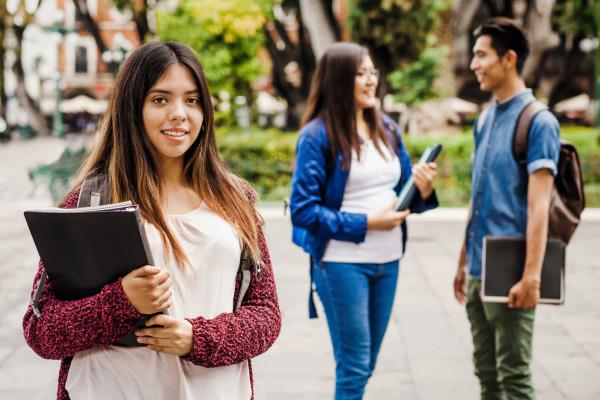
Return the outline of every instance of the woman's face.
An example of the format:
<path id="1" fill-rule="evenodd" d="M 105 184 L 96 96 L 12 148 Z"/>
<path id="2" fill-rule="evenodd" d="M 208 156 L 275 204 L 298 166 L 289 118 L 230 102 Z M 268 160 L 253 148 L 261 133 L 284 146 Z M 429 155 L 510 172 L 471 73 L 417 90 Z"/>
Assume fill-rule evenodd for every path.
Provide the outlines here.
<path id="1" fill-rule="evenodd" d="M 179 65 L 170 66 L 166 71 L 147 93 L 143 107 L 143 117 L 144 129 L 155 149 L 163 160 L 176 159 L 183 159 L 183 155 L 192 145 L 199 135 L 204 117 L 200 102 L 200 93 L 192 74 L 186 67 Z"/>
<path id="2" fill-rule="evenodd" d="M 365 56 L 359 66 L 355 79 L 355 87 L 354 92 L 356 108 L 359 109 L 372 108 L 376 106 L 376 90 L 378 82 L 378 72 L 375 68 L 370 56 Z"/>

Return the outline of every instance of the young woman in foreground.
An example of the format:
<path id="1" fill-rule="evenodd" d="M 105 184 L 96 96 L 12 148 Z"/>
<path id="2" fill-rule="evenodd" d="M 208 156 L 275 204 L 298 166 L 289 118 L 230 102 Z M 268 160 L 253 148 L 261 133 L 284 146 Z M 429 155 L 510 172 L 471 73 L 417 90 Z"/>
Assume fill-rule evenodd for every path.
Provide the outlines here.
<path id="1" fill-rule="evenodd" d="M 114 84 L 109 107 L 104 117 L 99 141 L 83 168 L 78 182 L 60 206 L 75 207 L 87 201 L 86 182 L 101 182 L 103 203 L 112 203 L 130 200 L 140 208 L 153 257 L 158 266 L 145 266 L 106 286 L 97 294 L 80 300 L 62 301 L 55 297 L 50 278 L 44 289 L 39 304 L 41 315 L 37 318 L 29 306 L 23 321 L 24 335 L 31 348 L 43 358 L 61 359 L 57 399 L 232 399 L 247 400 L 253 398 L 253 381 L 249 360 L 267 350 L 279 335 L 281 320 L 269 253 L 263 235 L 260 218 L 254 209 L 255 193 L 250 186 L 228 170 L 217 152 L 213 122 L 213 109 L 207 83 L 199 61 L 190 49 L 176 42 L 152 42 L 134 51 L 121 68 Z M 236 304 L 240 286 L 238 271 L 243 251 L 254 266 L 249 287 L 238 309 Z M 122 347 L 113 345 L 117 339 L 133 329 L 141 314 L 155 314 L 143 328 L 135 331 L 141 347 Z M 43 267 L 41 262 L 33 287 L 38 287 Z"/>

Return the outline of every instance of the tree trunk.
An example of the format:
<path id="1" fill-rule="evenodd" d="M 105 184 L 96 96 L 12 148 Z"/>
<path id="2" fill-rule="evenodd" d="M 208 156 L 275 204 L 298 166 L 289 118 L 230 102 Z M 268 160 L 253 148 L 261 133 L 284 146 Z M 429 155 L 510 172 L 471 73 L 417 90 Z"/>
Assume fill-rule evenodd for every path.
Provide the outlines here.
<path id="1" fill-rule="evenodd" d="M 46 120 L 38 105 L 29 95 L 26 90 L 25 79 L 25 74 L 23 68 L 21 57 L 22 57 L 22 46 L 25 27 L 13 25 L 13 30 L 16 38 L 15 55 L 15 61 L 13 67 L 13 71 L 17 81 L 16 95 L 21 105 L 27 113 L 30 122 L 35 131 L 42 135 L 49 136 L 51 132 Z"/>
<path id="2" fill-rule="evenodd" d="M 6 8 L 6 4 L 2 4 L 0 7 L 0 117 L 6 121 L 7 117 L 6 113 L 7 105 L 7 100 L 5 82 L 5 43 L 6 32 L 8 28 L 8 12 Z"/>
<path id="3" fill-rule="evenodd" d="M 4 41 L 5 37 L 6 25 L 3 17 L 0 14 L 0 117 L 6 121 L 6 105 L 7 99 L 5 85 L 5 54 Z"/>
<path id="4" fill-rule="evenodd" d="M 148 4 L 147 0 L 143 0 L 140 5 L 141 6 L 136 7 L 135 2 L 131 1 L 131 9 L 133 17 L 132 18 L 136 25 L 136 30 L 141 44 L 145 43 L 146 37 L 150 33 L 150 29 L 148 19 Z"/>
<path id="5" fill-rule="evenodd" d="M 300 6 L 301 17 L 309 34 L 313 52 L 317 59 L 322 55 L 331 44 L 335 43 L 337 39 L 336 34 L 336 30 L 326 9 L 323 1 L 319 0 L 299 0 Z"/>
<path id="6" fill-rule="evenodd" d="M 523 74 L 524 78 L 528 83 L 532 82 L 535 73 L 541 66 L 542 57 L 545 52 L 560 45 L 560 36 L 552 30 L 552 10 L 555 0 L 547 0 L 544 2 L 532 2 L 526 17 L 526 24 L 530 42 L 530 53 Z"/>
<path id="7" fill-rule="evenodd" d="M 454 69 L 457 73 L 467 69 L 470 62 L 471 52 L 469 39 L 471 35 L 469 31 L 474 17 L 480 6 L 481 0 L 458 0 L 454 2 L 453 8 L 454 20 L 453 29 L 454 33 L 453 38 L 453 49 L 452 49 Z"/>
<path id="8" fill-rule="evenodd" d="M 101 55 L 108 49 L 102 38 L 100 34 L 99 28 L 95 20 L 91 16 L 88 9 L 86 0 L 73 0 L 76 12 L 78 18 L 82 20 L 84 25 L 86 29 L 92 36 Z M 116 72 L 117 66 L 115 62 L 112 62 L 107 64 L 112 73 Z"/>
<path id="9" fill-rule="evenodd" d="M 284 20 L 292 15 L 285 15 L 283 9 L 279 8 L 275 13 L 275 20 L 265 25 L 266 47 L 269 52 L 273 63 L 272 70 L 272 79 L 273 85 L 277 91 L 287 102 L 286 130 L 295 130 L 299 128 L 301 118 L 304 111 L 305 103 L 309 93 L 312 76 L 315 65 L 315 61 L 311 46 L 301 20 L 296 21 L 297 31 L 297 38 L 292 40 L 289 35 Z"/>

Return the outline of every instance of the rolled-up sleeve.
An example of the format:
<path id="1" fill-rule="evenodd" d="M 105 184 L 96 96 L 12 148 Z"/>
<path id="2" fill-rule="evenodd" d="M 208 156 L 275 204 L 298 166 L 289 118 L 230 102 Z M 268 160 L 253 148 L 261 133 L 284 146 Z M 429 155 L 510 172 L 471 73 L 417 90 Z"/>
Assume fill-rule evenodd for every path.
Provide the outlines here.
<path id="1" fill-rule="evenodd" d="M 527 172 L 531 174 L 541 169 L 547 169 L 551 171 L 553 175 L 557 175 L 557 167 L 560 149 L 560 127 L 558 122 L 552 113 L 548 111 L 542 111 L 535 116 L 529 133 L 527 153 Z"/>

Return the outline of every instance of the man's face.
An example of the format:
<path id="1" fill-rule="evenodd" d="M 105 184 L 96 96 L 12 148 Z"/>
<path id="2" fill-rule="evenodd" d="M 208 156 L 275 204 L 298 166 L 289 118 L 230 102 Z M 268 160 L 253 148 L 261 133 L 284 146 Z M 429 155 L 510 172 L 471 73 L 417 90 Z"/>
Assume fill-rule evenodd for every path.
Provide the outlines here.
<path id="1" fill-rule="evenodd" d="M 480 85 L 480 90 L 488 92 L 493 92 L 503 84 L 507 78 L 508 70 L 508 65 L 504 57 L 500 58 L 495 49 L 491 46 L 492 41 L 491 37 L 487 35 L 483 35 L 478 38 L 473 49 L 474 55 L 469 68 L 474 72 Z"/>

